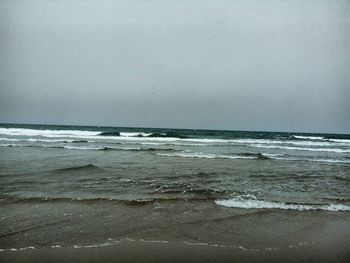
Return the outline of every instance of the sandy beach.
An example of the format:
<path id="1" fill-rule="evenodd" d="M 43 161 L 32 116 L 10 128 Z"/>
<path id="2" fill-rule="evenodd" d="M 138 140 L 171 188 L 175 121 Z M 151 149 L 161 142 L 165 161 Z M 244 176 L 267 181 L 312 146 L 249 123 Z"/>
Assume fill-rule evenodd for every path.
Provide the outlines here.
<path id="1" fill-rule="evenodd" d="M 207 201 L 145 203 L 141 204 L 129 204 L 114 202 L 46 202 L 27 202 L 11 204 L 3 204 L 0 208 L 1 214 L 16 213 L 16 218 L 2 218 L 1 223 L 2 235 L 0 241 L 1 248 L 0 257 L 2 262 L 159 262 L 309 262 L 348 262 L 350 255 L 350 218 L 347 212 L 342 213 L 325 211 L 294 211 L 274 209 L 236 209 L 221 207 Z"/>
<path id="2" fill-rule="evenodd" d="M 322 253 L 321 248 L 304 248 L 284 249 L 276 251 L 261 251 L 257 252 L 240 249 L 223 248 L 210 246 L 198 245 L 191 245 L 180 243 L 158 243 L 138 241 L 126 241 L 110 247 L 90 248 L 84 248 L 76 249 L 72 248 L 56 249 L 45 248 L 36 250 L 29 250 L 17 252 L 12 251 L 0 254 L 2 262 L 316 262 L 349 262 L 349 254 L 342 248 L 331 250 L 327 249 L 327 253 Z"/>

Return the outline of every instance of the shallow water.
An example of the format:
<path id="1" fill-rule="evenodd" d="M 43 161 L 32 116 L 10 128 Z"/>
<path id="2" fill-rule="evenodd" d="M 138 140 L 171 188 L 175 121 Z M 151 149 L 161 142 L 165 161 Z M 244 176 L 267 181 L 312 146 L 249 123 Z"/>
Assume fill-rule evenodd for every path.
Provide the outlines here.
<path id="1" fill-rule="evenodd" d="M 139 248 L 141 243 L 166 244 L 224 249 L 253 253 L 260 255 L 274 251 L 279 255 L 283 251 L 288 255 L 294 251 L 299 255 L 307 255 L 313 259 L 327 250 L 328 259 L 347 258 L 349 244 L 350 192 L 349 188 L 350 170 L 350 136 L 346 135 L 246 132 L 118 128 L 15 125 L 1 125 L 0 133 L 0 261 L 4 257 L 11 261 L 18 256 L 37 251 L 62 249 L 63 255 L 67 249 L 89 249 L 94 248 L 124 246 Z"/>
<path id="2" fill-rule="evenodd" d="M 251 208 L 270 208 L 300 210 L 350 211 L 350 135 L 224 131 L 95 127 L 31 125 L 4 125 L 0 126 L 0 164 L 1 198 L 7 202 L 14 202 L 20 200 L 103 200 L 107 202 L 111 200 L 131 201 L 136 200 L 214 200 L 216 204 L 228 207 Z"/>

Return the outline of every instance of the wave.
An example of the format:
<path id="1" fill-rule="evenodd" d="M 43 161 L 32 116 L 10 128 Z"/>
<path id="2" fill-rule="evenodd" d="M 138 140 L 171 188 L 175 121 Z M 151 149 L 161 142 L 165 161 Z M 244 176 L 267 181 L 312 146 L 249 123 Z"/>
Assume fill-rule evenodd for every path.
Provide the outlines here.
<path id="1" fill-rule="evenodd" d="M 303 159 L 298 159 L 298 161 L 306 161 L 313 162 L 330 163 L 335 163 L 346 164 L 350 164 L 350 161 L 341 160 L 335 159 L 305 159 L 307 160 Z"/>
<path id="2" fill-rule="evenodd" d="M 190 138 L 187 136 L 183 135 L 176 132 L 171 132 L 157 133 L 153 133 L 135 132 L 120 132 L 120 136 L 125 137 L 139 137 L 158 138 L 181 138 L 179 139 Z M 105 135 L 109 135 L 111 133 L 106 132 Z"/>
<path id="3" fill-rule="evenodd" d="M 198 139 L 194 138 L 190 138 L 187 136 L 176 132 L 156 133 L 130 132 L 110 132 L 92 131 L 70 130 L 42 130 L 19 128 L 0 128 L 0 134 L 8 136 L 31 136 L 29 137 L 37 136 L 51 138 L 72 138 L 95 139 L 125 140 L 128 141 L 146 141 L 165 142 L 182 141 L 187 142 L 210 143 L 224 143 L 229 140 L 223 139 L 210 139 L 202 138 Z"/>
<path id="4" fill-rule="evenodd" d="M 307 136 L 293 135 L 294 138 L 308 140 L 322 140 L 326 138 L 319 136 Z"/>
<path id="5" fill-rule="evenodd" d="M 89 143 L 89 141 L 85 140 L 73 140 L 71 141 L 67 142 L 69 143 Z"/>
<path id="6" fill-rule="evenodd" d="M 328 141 L 342 143 L 346 143 L 346 144 L 350 143 L 350 139 L 328 139 Z"/>
<path id="7" fill-rule="evenodd" d="M 107 150 L 126 151 L 147 151 L 151 152 L 158 151 L 177 151 L 176 149 L 168 148 L 148 148 L 130 147 L 104 147 L 102 148 L 97 149 L 100 150 Z"/>
<path id="8" fill-rule="evenodd" d="M 99 134 L 100 132 L 89 131 L 75 130 L 39 130 L 35 129 L 15 128 L 0 128 L 0 134 L 12 136 L 42 136 L 53 135 L 66 136 L 68 137 L 72 135 L 75 136 L 95 136 Z"/>
<path id="9" fill-rule="evenodd" d="M 49 145 L 41 144 L 37 145 L 25 144 L 0 144 L 0 147 L 31 147 L 61 149 L 73 150 L 102 151 L 133 151 L 156 152 L 169 152 L 167 153 L 155 153 L 155 155 L 167 157 L 199 158 L 218 159 L 240 159 L 263 160 L 267 160 L 271 159 L 273 160 L 296 161 L 318 162 L 325 163 L 329 163 L 350 164 L 350 161 L 346 160 L 335 159 L 319 158 L 298 158 L 289 156 L 286 154 L 258 153 L 235 153 L 227 155 L 223 154 L 213 154 L 209 153 L 207 154 L 199 152 L 185 152 L 181 150 L 172 148 L 155 148 L 151 147 L 147 148 L 137 147 L 112 147 L 108 146 L 96 147 L 72 146 L 68 145 L 65 146 L 61 145 Z M 84 140 L 80 141 L 76 141 L 76 143 L 85 142 Z M 265 147 L 259 146 L 265 148 L 272 148 L 270 147 Z M 156 144 L 159 145 L 165 145 L 163 144 Z"/>
<path id="10" fill-rule="evenodd" d="M 18 128 L 0 128 L 0 135 L 11 136 L 27 136 L 23 138 L 0 138 L 0 141 L 19 141 L 40 142 L 53 143 L 51 142 L 70 143 L 81 143 L 86 142 L 103 143 L 107 141 L 119 143 L 127 143 L 163 145 L 166 144 L 173 145 L 194 147 L 205 146 L 225 146 L 238 145 L 269 148 L 285 147 L 279 149 L 298 150 L 321 151 L 336 152 L 350 152 L 348 149 L 336 149 L 336 146 L 349 146 L 349 139 L 324 139 L 324 137 L 314 136 L 305 136 L 293 135 L 294 140 L 284 140 L 279 137 L 274 139 L 256 139 L 252 138 L 238 139 L 205 138 L 194 138 L 180 132 L 173 131 L 149 133 L 140 132 L 96 131 L 68 130 L 41 130 Z M 300 147 L 291 148 L 294 146 L 308 146 L 306 147 Z M 315 146 L 320 146 L 317 148 L 311 148 Z M 331 148 L 322 148 L 327 146 Z"/>
<path id="11" fill-rule="evenodd" d="M 255 159 L 262 160 L 272 159 L 277 158 L 281 156 L 285 156 L 285 154 L 277 154 L 261 153 L 236 153 L 236 154 L 244 156 L 248 156 L 255 157 Z"/>
<path id="12" fill-rule="evenodd" d="M 300 210 L 298 211 L 307 210 L 314 210 L 337 211 L 350 211 L 350 206 L 346 205 L 334 204 L 292 204 L 280 202 L 275 202 L 263 201 L 254 199 L 250 199 L 234 198 L 235 199 L 219 200 L 215 200 L 215 203 L 222 206 L 234 208 L 255 209 L 272 209 L 295 210 Z"/>
<path id="13" fill-rule="evenodd" d="M 319 146 L 323 147 L 330 146 L 330 147 L 335 146 L 349 146 L 349 144 L 345 142 L 339 141 L 334 141 L 334 142 L 329 140 L 325 141 L 307 141 L 287 140 L 280 140 L 260 139 L 237 139 L 235 140 L 234 140 L 229 141 L 233 143 L 246 144 L 260 144 L 275 145 L 273 144 L 281 145 L 281 144 L 285 145 L 292 144 L 290 145 L 303 146 Z"/>
<path id="14" fill-rule="evenodd" d="M 346 164 L 350 164 L 350 161 L 335 159 L 323 159 L 311 158 L 307 159 L 299 158 L 282 158 L 276 157 L 275 159 L 291 161 L 303 161 L 312 162 L 329 163 L 333 163 Z"/>
<path id="15" fill-rule="evenodd" d="M 150 152 L 161 151 L 177 151 L 176 149 L 168 148 L 149 148 L 131 147 L 111 147 L 107 146 L 103 147 L 78 147 L 68 146 L 64 146 L 61 148 L 72 150 L 91 150 L 110 151 L 146 151 Z"/>
<path id="16" fill-rule="evenodd" d="M 19 128 L 0 128 L 0 134 L 7 136 L 26 136 L 33 137 L 37 136 L 51 138 L 72 138 L 95 139 L 125 140 L 128 141 L 151 141 L 170 142 L 180 140 L 187 140 L 184 135 L 178 134 L 174 132 L 162 133 L 154 133 L 132 132 L 110 132 L 92 131 L 70 130 L 42 130 Z M 200 142 L 214 142 L 218 140 L 212 139 L 194 139 L 195 141 Z M 220 140 L 219 141 L 224 142 L 227 140 Z"/>
<path id="17" fill-rule="evenodd" d="M 85 165 L 79 166 L 75 166 L 64 168 L 58 169 L 54 171 L 56 171 L 60 172 L 71 171 L 86 170 L 95 169 L 99 168 L 99 167 L 92 164 L 89 164 Z"/>
<path id="18" fill-rule="evenodd" d="M 178 150 L 171 148 L 141 148 L 141 150 L 146 151 L 178 151 Z"/>
<path id="19" fill-rule="evenodd" d="M 169 132 L 165 133 L 153 133 L 147 136 L 148 137 L 164 138 L 165 137 L 177 138 L 184 139 L 189 138 L 189 136 L 184 135 L 174 132 Z"/>
<path id="20" fill-rule="evenodd" d="M 222 159 L 239 159 L 262 160 L 273 160 L 296 161 L 301 161 L 314 162 L 329 163 L 350 164 L 350 161 L 335 159 L 312 159 L 314 158 L 305 159 L 301 158 L 285 157 L 289 155 L 284 154 L 280 154 L 258 153 L 236 153 L 232 155 L 225 155 L 211 154 L 197 153 L 180 152 L 176 153 L 157 153 L 158 156 L 171 157 L 195 158 Z"/>
<path id="21" fill-rule="evenodd" d="M 7 138 L 6 138 L 0 138 L 0 141 L 22 141 L 22 139 Z"/>
<path id="22" fill-rule="evenodd" d="M 178 142 L 155 142 L 149 141 L 151 142 L 142 142 L 138 144 L 145 145 L 166 145 L 181 146 L 198 147 L 204 147 L 209 145 L 197 143 L 190 143 L 182 142 L 184 143 Z"/>
<path id="23" fill-rule="evenodd" d="M 158 198 L 132 199 L 119 199 L 111 197 L 91 197 L 93 198 L 76 197 L 27 197 L 11 196 L 1 195 L 0 203 L 44 203 L 48 202 L 57 203 L 65 202 L 80 203 L 87 203 L 85 204 L 105 202 L 115 203 L 133 206 L 144 205 L 163 202 L 180 202 L 185 201 L 186 203 L 189 199 L 192 201 L 212 201 L 216 199 L 206 196 L 202 196 L 187 198 L 189 197 L 180 197 Z"/>
<path id="24" fill-rule="evenodd" d="M 31 138 L 27 139 L 21 138 L 23 139 L 5 138 L 0 138 L 0 141 L 13 141 L 20 142 L 18 141 L 36 142 L 43 143 L 56 143 L 54 142 L 63 143 L 86 143 L 90 142 L 86 140 L 74 140 L 56 139 L 47 139 L 49 140 L 43 139 L 37 139 Z"/>
<path id="25" fill-rule="evenodd" d="M 26 147 L 26 145 L 18 144 L 0 144 L 0 147 Z"/>
<path id="26" fill-rule="evenodd" d="M 169 157 L 174 157 L 193 158 L 203 158 L 214 159 L 218 158 L 227 159 L 271 159 L 261 154 L 257 154 L 253 156 L 235 155 L 229 155 L 213 154 L 207 153 L 209 154 L 201 153 L 189 153 L 183 152 L 181 153 L 157 153 L 156 155 L 160 156 Z"/>
<path id="27" fill-rule="evenodd" d="M 350 151 L 350 149 L 329 148 L 305 148 L 301 147 L 283 146 L 266 145 L 258 144 L 253 144 L 249 146 L 260 148 L 279 149 L 293 150 L 304 151 L 310 151 L 323 152 L 327 152 L 344 153 L 349 153 Z"/>
<path id="28" fill-rule="evenodd" d="M 147 145 L 168 145 L 185 146 L 194 147 L 217 146 L 227 146 L 244 145 L 242 146 L 253 144 L 274 145 L 276 144 L 277 146 L 284 145 L 288 146 L 289 144 L 299 146 L 316 146 L 325 147 L 330 146 L 328 147 L 341 146 L 348 146 L 350 144 L 337 142 L 339 143 L 324 141 L 325 142 L 303 141 L 287 141 L 264 139 L 235 139 L 231 140 L 213 139 L 181 139 L 170 141 L 172 140 L 161 140 L 163 138 L 159 138 L 160 140 L 151 140 L 148 138 L 143 138 L 147 141 L 138 142 L 136 143 Z M 158 139 L 157 137 L 153 139 Z"/>
<path id="29" fill-rule="evenodd" d="M 124 137 L 146 137 L 152 134 L 152 133 L 135 132 L 134 132 L 121 132 L 120 135 Z"/>
<path id="30" fill-rule="evenodd" d="M 186 196 L 181 197 L 155 198 L 133 199 L 119 199 L 111 197 L 94 197 L 90 198 L 74 197 L 34 197 L 2 196 L 1 197 L 0 203 L 41 203 L 50 202 L 54 203 L 67 202 L 73 202 L 91 204 L 91 203 L 110 202 L 133 206 L 144 205 L 165 202 L 188 202 L 188 200 L 195 201 L 213 201 L 217 205 L 231 208 L 252 209 L 275 209 L 288 210 L 311 211 L 321 210 L 335 212 L 350 212 L 350 206 L 345 204 L 336 204 L 332 203 L 322 204 L 308 204 L 290 203 L 266 201 L 254 199 L 245 199 L 238 197 L 231 199 L 215 199 L 211 192 L 205 189 L 199 189 L 195 191 L 199 195 L 190 197 Z M 77 167 L 72 169 L 86 169 L 97 168 L 94 166 L 85 168 L 82 166 L 81 168 Z"/>
<path id="31" fill-rule="evenodd" d="M 101 136 L 120 136 L 121 135 L 120 132 L 101 132 L 101 133 L 97 135 Z"/>
<path id="32" fill-rule="evenodd" d="M 33 145 L 27 144 L 29 145 L 21 144 L 0 144 L 0 147 L 28 147 L 49 148 L 57 149 L 78 150 L 87 150 L 108 151 L 147 151 L 151 152 L 160 151 L 178 151 L 178 150 L 170 148 L 150 148 L 130 147 L 111 147 L 107 146 L 99 147 L 92 147 L 72 146 L 51 145 Z"/>
<path id="33" fill-rule="evenodd" d="M 195 147 L 204 146 L 220 146 L 243 145 L 259 144 L 268 145 L 277 145 L 275 146 L 286 145 L 288 148 L 288 145 L 303 146 L 315 146 L 324 147 L 345 146 L 349 146 L 349 144 L 345 142 L 317 141 L 308 141 L 286 140 L 282 140 L 260 139 L 220 139 L 198 138 L 188 138 L 162 137 L 164 138 L 156 137 L 141 137 L 143 138 L 136 138 L 144 141 L 140 144 L 157 144 L 159 145 L 164 144 L 184 146 L 191 146 Z M 133 139 L 131 138 L 124 138 L 127 139 Z"/>

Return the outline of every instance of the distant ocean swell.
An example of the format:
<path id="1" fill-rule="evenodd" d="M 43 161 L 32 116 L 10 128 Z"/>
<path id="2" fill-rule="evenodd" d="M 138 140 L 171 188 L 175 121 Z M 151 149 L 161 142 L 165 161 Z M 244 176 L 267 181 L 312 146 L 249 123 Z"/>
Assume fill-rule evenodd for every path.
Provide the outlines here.
<path id="1" fill-rule="evenodd" d="M 209 201 L 226 208 L 308 210 L 319 210 L 349 212 L 350 196 L 348 185 L 350 178 L 350 135 L 342 134 L 310 134 L 259 132 L 184 130 L 168 129 L 45 126 L 31 125 L 0 125 L 0 148 L 1 160 L 0 181 L 2 188 L 0 195 L 1 202 L 113 202 L 132 205 L 147 204 L 156 202 Z M 255 196 L 243 196 L 248 193 Z"/>
<path id="2" fill-rule="evenodd" d="M 29 147 L 50 148 L 62 149 L 73 150 L 88 150 L 109 151 L 151 151 L 149 152 L 158 151 L 176 151 L 175 149 L 167 148 L 149 148 L 129 147 L 111 147 L 107 146 L 99 147 L 91 147 L 73 146 L 69 146 L 47 145 L 43 144 L 39 145 L 34 145 L 14 144 L 0 144 L 0 147 Z"/>
<path id="3" fill-rule="evenodd" d="M 240 139 L 233 135 L 229 136 L 222 134 L 214 137 L 212 136 L 207 137 L 206 134 L 185 135 L 179 132 L 155 132 L 151 133 L 141 132 L 127 132 L 111 131 L 107 132 L 76 130 L 45 130 L 21 128 L 0 128 L 0 134 L 10 136 L 29 136 L 54 137 L 61 138 L 59 137 L 76 138 L 96 138 L 100 139 L 104 138 L 113 139 L 124 139 L 129 138 L 135 140 L 139 138 L 143 139 L 147 139 L 147 138 L 155 140 L 160 139 L 184 139 L 184 141 L 212 142 L 225 143 L 229 142 L 238 143 L 281 143 L 290 142 L 297 145 L 331 145 L 326 142 L 332 142 L 346 145 L 350 145 L 350 139 L 327 138 L 318 136 L 301 136 L 295 135 L 283 137 L 284 136 L 276 135 L 273 139 L 271 135 L 265 136 L 263 134 L 257 137 L 263 138 L 263 141 L 259 141 L 259 139 L 255 138 Z M 293 142 L 291 141 L 295 138 L 297 141 Z"/>
<path id="4" fill-rule="evenodd" d="M 231 155 L 227 155 L 198 153 L 198 152 L 194 153 L 190 153 L 186 152 L 182 153 L 159 153 L 155 154 L 158 156 L 171 157 L 194 158 L 219 159 L 235 159 L 258 160 L 272 160 L 295 161 L 295 162 L 300 161 L 312 162 L 329 163 L 350 164 L 350 160 L 327 159 L 326 158 L 322 159 L 318 158 L 302 158 L 288 157 L 288 155 L 285 157 L 280 157 L 283 156 L 278 154 L 258 153 L 252 153 L 251 156 L 237 155 L 239 154 Z"/>
<path id="5" fill-rule="evenodd" d="M 70 150 L 93 151 L 131 151 L 160 152 L 169 152 L 167 153 L 155 153 L 155 155 L 165 157 L 193 158 L 220 159 L 230 159 L 263 160 L 273 160 L 296 161 L 305 161 L 314 162 L 329 163 L 350 164 L 350 160 L 345 159 L 343 160 L 336 159 L 318 158 L 300 158 L 290 157 L 286 154 L 255 153 L 247 153 L 225 154 L 219 154 L 196 152 L 186 152 L 182 150 L 170 148 L 156 148 L 134 147 L 112 147 L 108 146 L 96 147 L 86 146 L 88 147 L 78 146 L 74 146 L 48 145 L 42 144 L 38 145 L 12 144 L 0 144 L 0 147 L 35 147 L 44 148 L 63 149 Z M 69 143 L 85 143 L 78 141 L 73 141 Z M 350 151 L 329 151 L 332 152 L 343 152 L 345 153 Z"/>
<path id="6" fill-rule="evenodd" d="M 0 128 L 0 147 L 31 147 L 52 148 L 68 150 L 119 151 L 142 151 L 155 152 L 159 151 L 163 153 L 154 153 L 158 156 L 167 157 L 190 158 L 224 159 L 302 161 L 325 163 L 349 164 L 350 140 L 344 135 L 331 137 L 331 135 L 323 136 L 290 135 L 265 133 L 252 134 L 250 139 L 246 133 L 230 134 L 217 132 L 204 132 L 194 131 L 193 134 L 175 131 L 142 132 L 126 131 L 57 130 L 18 128 Z M 315 155 L 298 154 L 297 152 L 314 153 Z M 267 149 L 263 154 L 258 149 Z M 197 151 L 198 146 L 206 150 Z M 116 148 L 115 144 L 123 145 Z"/>

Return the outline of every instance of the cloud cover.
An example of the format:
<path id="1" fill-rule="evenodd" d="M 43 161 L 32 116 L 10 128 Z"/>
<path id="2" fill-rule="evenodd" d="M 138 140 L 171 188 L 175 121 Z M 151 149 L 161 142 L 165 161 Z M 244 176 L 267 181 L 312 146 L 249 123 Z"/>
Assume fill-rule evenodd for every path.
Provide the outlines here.
<path id="1" fill-rule="evenodd" d="M 0 6 L 0 122 L 97 125 L 190 128 L 326 132 L 350 133 L 350 89 L 349 85 L 350 51 L 350 1 L 297 1 L 291 0 L 239 1 L 163 1 L 149 0 L 113 1 L 101 0 L 49 1 L 45 0 L 19 1 L 2 0 Z"/>

